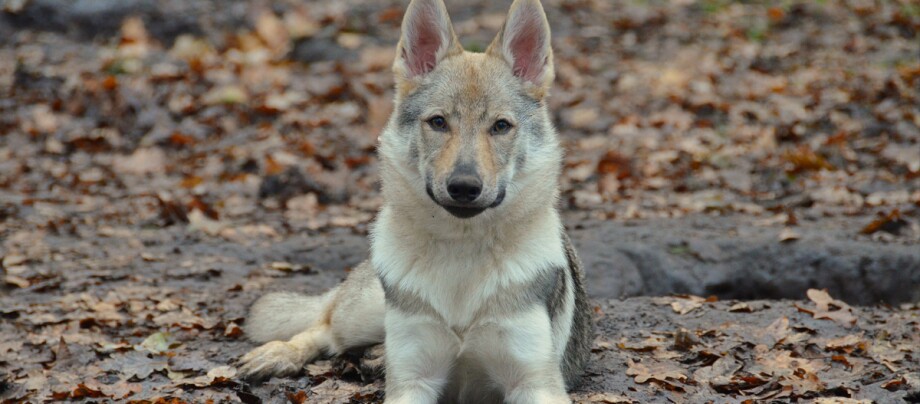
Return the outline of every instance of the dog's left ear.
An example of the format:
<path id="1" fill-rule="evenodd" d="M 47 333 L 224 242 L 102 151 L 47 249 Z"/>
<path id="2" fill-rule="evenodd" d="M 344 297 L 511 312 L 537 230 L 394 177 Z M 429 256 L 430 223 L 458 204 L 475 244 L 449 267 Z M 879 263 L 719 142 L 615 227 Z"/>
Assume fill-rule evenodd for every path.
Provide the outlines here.
<path id="1" fill-rule="evenodd" d="M 428 74 L 444 59 L 452 54 L 464 52 L 455 34 L 443 0 L 412 0 L 405 13 L 401 28 L 401 38 L 397 46 L 397 56 L 393 66 L 397 84 L 402 93 L 417 84 L 418 79 Z"/>
<path id="2" fill-rule="evenodd" d="M 550 40 L 550 28 L 540 0 L 515 0 L 511 7 L 505 22 L 501 30 L 492 42 L 485 53 L 502 58 L 511 66 L 514 75 L 527 83 L 531 88 L 529 92 L 537 98 L 542 98 L 550 88 L 554 79 L 553 58 Z"/>

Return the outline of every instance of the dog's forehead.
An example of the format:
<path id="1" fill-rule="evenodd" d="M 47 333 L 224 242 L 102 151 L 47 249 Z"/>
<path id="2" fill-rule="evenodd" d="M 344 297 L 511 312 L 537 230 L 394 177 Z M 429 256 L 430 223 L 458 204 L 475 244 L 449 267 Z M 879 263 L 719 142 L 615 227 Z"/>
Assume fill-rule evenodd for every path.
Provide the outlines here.
<path id="1" fill-rule="evenodd" d="M 464 52 L 464 53 L 444 61 L 439 72 L 443 77 L 433 78 L 439 81 L 442 85 L 438 92 L 459 109 L 486 109 L 508 103 L 513 103 L 515 95 L 519 93 L 520 85 L 511 73 L 510 69 L 502 60 L 479 53 Z"/>

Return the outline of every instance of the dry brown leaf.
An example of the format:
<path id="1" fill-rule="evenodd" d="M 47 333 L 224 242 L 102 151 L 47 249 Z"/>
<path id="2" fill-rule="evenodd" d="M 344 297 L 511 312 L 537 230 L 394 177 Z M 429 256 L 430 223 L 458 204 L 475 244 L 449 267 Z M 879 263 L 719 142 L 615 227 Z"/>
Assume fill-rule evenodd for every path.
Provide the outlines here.
<path id="1" fill-rule="evenodd" d="M 597 403 L 612 404 L 634 404 L 638 402 L 626 396 L 612 393 L 592 393 L 582 397 L 575 397 L 574 402 L 581 404 Z"/>
<path id="2" fill-rule="evenodd" d="M 207 105 L 232 104 L 239 104 L 247 102 L 249 97 L 245 89 L 236 85 L 226 85 L 213 88 L 202 96 L 202 102 Z"/>
<path id="3" fill-rule="evenodd" d="M 19 288 L 26 288 L 30 286 L 31 282 L 27 279 L 22 278 L 18 276 L 12 275 L 4 275 L 4 283 L 15 286 Z"/>
<path id="4" fill-rule="evenodd" d="M 817 398 L 811 403 L 816 404 L 873 404 L 873 401 L 869 399 L 858 399 L 842 397 L 835 397 L 831 398 L 825 397 L 820 397 L 822 398 Z"/>
<path id="5" fill-rule="evenodd" d="M 651 380 L 667 383 L 675 381 L 684 381 L 688 378 L 685 374 L 685 370 L 675 363 L 670 361 L 659 361 L 651 359 L 645 359 L 641 362 L 636 362 L 629 358 L 628 363 L 627 375 L 635 377 L 635 381 L 641 384 L 646 383 Z"/>
<path id="6" fill-rule="evenodd" d="M 287 399 L 293 404 L 302 404 L 306 402 L 307 396 L 306 391 L 300 390 L 295 393 L 289 392 L 286 393 Z"/>
<path id="7" fill-rule="evenodd" d="M 187 216 L 189 224 L 189 229 L 201 231 L 206 234 L 213 236 L 219 235 L 226 227 L 226 224 L 218 220 L 211 219 L 204 213 L 200 210 L 196 208 L 189 212 Z"/>
<path id="8" fill-rule="evenodd" d="M 677 313 L 682 315 L 690 312 L 702 306 L 702 304 L 708 300 L 698 296 L 688 295 L 678 295 L 671 297 L 667 297 L 655 298 L 654 303 L 661 305 L 668 305 Z"/>
<path id="9" fill-rule="evenodd" d="M 885 389 L 891 391 L 896 391 L 902 389 L 906 382 L 904 379 L 899 377 L 882 383 L 880 386 Z"/>
<path id="10" fill-rule="evenodd" d="M 98 384 L 97 388 L 107 397 L 117 400 L 122 400 L 134 394 L 140 393 L 143 389 L 143 385 L 139 383 L 130 383 L 124 380 L 120 380 L 112 384 Z"/>
<path id="11" fill-rule="evenodd" d="M 755 342 L 765 345 L 772 348 L 777 344 L 782 341 L 791 333 L 791 329 L 789 327 L 789 321 L 786 316 L 782 316 L 763 329 L 755 329 L 754 334 L 757 339 Z"/>
<path id="12" fill-rule="evenodd" d="M 13 253 L 15 254 L 8 254 L 3 257 L 2 263 L 2 267 L 8 269 L 12 267 L 19 266 L 24 264 L 28 262 L 29 258 L 23 255 Z"/>
<path id="13" fill-rule="evenodd" d="M 823 156 L 819 155 L 806 145 L 803 144 L 796 148 L 788 151 L 783 155 L 784 159 L 789 163 L 788 171 L 795 173 L 814 170 L 833 170 L 836 168 L 828 162 Z"/>
<path id="14" fill-rule="evenodd" d="M 731 306 L 729 309 L 730 312 L 739 312 L 750 313 L 754 311 L 747 303 L 743 302 L 739 302 Z"/>
<path id="15" fill-rule="evenodd" d="M 651 352 L 659 348 L 666 348 L 669 344 L 667 339 L 661 336 L 651 336 L 639 342 L 635 343 L 628 342 L 625 338 L 616 344 L 619 349 L 638 352 Z"/>
<path id="16" fill-rule="evenodd" d="M 844 366 L 848 368 L 852 368 L 853 364 L 850 362 L 849 358 L 843 355 L 833 355 L 831 359 L 834 362 L 840 363 L 844 365 Z"/>
<path id="17" fill-rule="evenodd" d="M 782 242 L 788 242 L 797 240 L 801 238 L 801 234 L 800 234 L 795 230 L 789 227 L 785 227 L 779 234 L 779 240 Z"/>
<path id="18" fill-rule="evenodd" d="M 180 386 L 185 385 L 191 385 L 199 387 L 207 387 L 220 382 L 232 379 L 236 376 L 237 372 L 236 368 L 229 366 L 219 366 L 208 371 L 206 375 L 190 379 L 181 379 L 174 381 L 175 384 Z"/>
<path id="19" fill-rule="evenodd" d="M 863 234 L 873 234 L 879 231 L 884 231 L 891 234 L 898 235 L 903 227 L 907 226 L 907 221 L 902 218 L 899 209 L 893 209 L 889 214 L 880 214 L 880 217 L 865 226 L 860 232 Z"/>
<path id="20" fill-rule="evenodd" d="M 290 44 L 290 36 L 282 20 L 273 13 L 269 11 L 263 11 L 257 18 L 255 25 L 256 31 L 259 36 L 274 53 L 279 54 L 285 53 L 289 50 Z"/>
<path id="21" fill-rule="evenodd" d="M 861 334 L 851 334 L 841 337 L 829 340 L 825 345 L 825 350 L 844 352 L 849 353 L 856 349 L 859 345 L 863 343 L 863 335 Z"/>
<path id="22" fill-rule="evenodd" d="M 154 356 L 138 351 L 116 354 L 101 363 L 102 370 L 117 372 L 121 374 L 123 380 L 128 380 L 135 376 L 138 379 L 146 379 L 154 372 L 166 370 L 168 365 L 166 360 L 154 355 Z"/>
<path id="23" fill-rule="evenodd" d="M 243 332 L 242 328 L 235 323 L 230 321 L 225 329 L 224 336 L 231 338 L 238 338 L 242 336 Z"/>
<path id="24" fill-rule="evenodd" d="M 824 391 L 827 385 L 814 373 L 808 372 L 799 372 L 792 375 L 782 377 L 779 383 L 784 386 L 789 386 L 793 388 L 793 394 L 801 396 L 801 395 L 814 394 L 814 393 Z"/>
<path id="25" fill-rule="evenodd" d="M 824 367 L 820 361 L 797 357 L 793 356 L 793 352 L 785 350 L 776 350 L 772 351 L 764 349 L 757 356 L 757 363 L 761 365 L 767 373 L 778 375 L 790 375 L 803 372 L 814 374 Z"/>
<path id="26" fill-rule="evenodd" d="M 629 158 L 622 155 L 614 150 L 610 150 L 601 158 L 597 165 L 596 171 L 601 174 L 606 174 L 614 176 L 617 180 L 622 180 L 633 176 L 632 167 L 632 163 Z"/>
<path id="27" fill-rule="evenodd" d="M 832 298 L 826 290 L 809 289 L 807 292 L 808 297 L 817 305 L 816 309 L 805 308 L 795 304 L 800 311 L 811 314 L 817 319 L 826 319 L 834 321 L 846 327 L 853 327 L 856 323 L 857 319 L 853 312 L 852 308 L 844 302 Z"/>
<path id="28" fill-rule="evenodd" d="M 116 173 L 140 176 L 150 174 L 159 174 L 164 172 L 166 167 L 166 156 L 162 149 L 154 147 L 149 148 L 138 148 L 135 152 L 128 156 L 116 156 L 113 162 L 113 169 Z"/>
<path id="29" fill-rule="evenodd" d="M 733 375 L 744 366 L 742 363 L 731 357 L 722 357 L 717 360 L 711 366 L 703 367 L 693 373 L 693 378 L 697 383 L 708 384 L 714 387 L 724 386 L 732 383 Z"/>
<path id="30" fill-rule="evenodd" d="M 901 350 L 901 347 L 895 345 L 890 341 L 880 339 L 876 339 L 868 343 L 868 354 L 874 361 L 885 366 L 894 373 L 900 370 L 900 366 L 896 366 L 905 358 L 906 353 Z"/>

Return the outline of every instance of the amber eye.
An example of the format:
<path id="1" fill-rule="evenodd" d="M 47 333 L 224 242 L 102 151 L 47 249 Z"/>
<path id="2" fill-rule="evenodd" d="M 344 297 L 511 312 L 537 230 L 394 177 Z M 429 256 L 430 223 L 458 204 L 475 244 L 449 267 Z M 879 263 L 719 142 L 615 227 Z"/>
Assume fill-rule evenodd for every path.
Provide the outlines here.
<path id="1" fill-rule="evenodd" d="M 490 129 L 491 135 L 499 135 L 506 134 L 512 127 L 511 123 L 504 119 L 500 119 L 494 123 Z"/>
<path id="2" fill-rule="evenodd" d="M 448 125 L 445 118 L 441 116 L 437 115 L 427 120 L 427 122 L 432 129 L 436 131 L 443 132 L 448 131 Z"/>

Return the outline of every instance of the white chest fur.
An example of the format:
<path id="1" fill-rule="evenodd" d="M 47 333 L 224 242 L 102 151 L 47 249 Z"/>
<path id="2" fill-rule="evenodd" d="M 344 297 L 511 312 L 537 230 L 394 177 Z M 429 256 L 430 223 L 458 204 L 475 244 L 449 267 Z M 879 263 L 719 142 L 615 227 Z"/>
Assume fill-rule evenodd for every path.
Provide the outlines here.
<path id="1" fill-rule="evenodd" d="M 448 239 L 436 237 L 422 229 L 415 228 L 385 208 L 378 217 L 372 240 L 372 263 L 386 284 L 424 299 L 452 328 L 464 328 L 471 325 L 484 303 L 496 294 L 534 281 L 549 265 L 566 266 L 566 258 L 561 238 L 561 223 L 556 213 L 550 209 L 526 222 L 506 224 L 504 229 L 499 223 L 476 229 L 462 229 L 463 236 Z"/>

